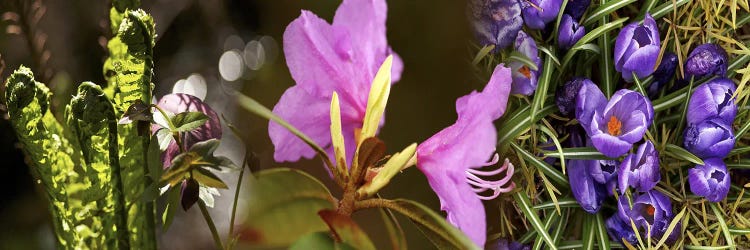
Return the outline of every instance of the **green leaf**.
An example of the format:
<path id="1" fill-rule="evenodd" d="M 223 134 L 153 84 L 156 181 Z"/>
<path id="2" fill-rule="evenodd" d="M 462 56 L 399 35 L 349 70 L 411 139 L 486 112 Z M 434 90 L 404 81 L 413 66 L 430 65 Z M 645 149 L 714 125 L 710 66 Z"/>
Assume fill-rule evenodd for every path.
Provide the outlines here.
<path id="1" fill-rule="evenodd" d="M 693 163 L 699 165 L 704 165 L 704 164 L 703 160 L 686 150 L 681 147 L 677 146 L 673 144 L 667 144 L 666 147 L 666 153 L 676 159 L 685 160 Z"/>
<path id="2" fill-rule="evenodd" d="M 509 61 L 514 61 L 522 63 L 524 65 L 530 69 L 530 70 L 537 71 L 539 70 L 537 65 L 530 59 L 525 55 L 519 52 L 514 50 L 515 51 L 512 51 L 507 59 Z"/>
<path id="3" fill-rule="evenodd" d="M 318 212 L 318 214 L 328 225 L 330 229 L 337 241 L 345 243 L 357 249 L 374 250 L 375 246 L 366 234 L 350 217 L 340 214 L 333 210 L 326 209 Z"/>
<path id="4" fill-rule="evenodd" d="M 594 220 L 595 222 L 595 229 L 598 241 L 599 250 L 600 249 L 610 249 L 610 243 L 608 234 L 604 219 L 602 213 L 597 213 Z"/>
<path id="5" fill-rule="evenodd" d="M 511 142 L 511 147 L 517 152 L 529 163 L 533 165 L 547 176 L 553 181 L 557 184 L 567 186 L 569 185 L 567 177 L 558 170 L 545 162 L 542 161 L 530 153 L 519 146 L 515 143 Z"/>
<path id="6" fill-rule="evenodd" d="M 516 138 L 522 133 L 530 128 L 531 126 L 536 120 L 532 119 L 530 107 L 526 106 L 510 119 L 502 123 L 498 132 L 498 145 L 507 145 L 507 143 Z M 539 117 L 543 117 L 550 114 L 554 112 L 557 108 L 555 104 L 548 104 L 536 114 Z"/>
<path id="7" fill-rule="evenodd" d="M 683 208 L 680 213 L 679 213 L 673 218 L 661 239 L 660 239 L 655 247 L 655 249 L 660 249 L 660 248 L 666 241 L 674 230 L 682 230 L 682 228 L 678 228 L 676 227 L 680 221 L 681 221 L 684 216 L 686 211 L 687 211 L 687 207 L 683 207 Z"/>
<path id="8" fill-rule="evenodd" d="M 240 227 L 241 240 L 259 247 L 282 247 L 293 243 L 297 238 L 310 233 L 327 230 L 328 228 L 318 215 L 318 211 L 325 209 L 332 209 L 336 207 L 336 203 L 330 193 L 325 186 L 313 177 L 301 171 L 285 168 L 275 168 L 258 172 L 257 177 L 250 180 L 247 184 L 247 204 L 251 204 L 246 212 L 247 217 Z"/>
<path id="9" fill-rule="evenodd" d="M 289 247 L 290 250 L 297 250 L 320 249 L 350 250 L 356 249 L 355 248 L 344 243 L 339 243 L 334 240 L 331 236 L 329 232 L 315 232 L 303 236 L 300 238 Z"/>
<path id="10" fill-rule="evenodd" d="M 547 245 L 551 249 L 557 249 L 556 245 L 536 213 L 533 209 L 530 201 L 527 194 L 523 192 L 517 192 L 513 194 L 514 199 L 528 221 L 536 231 L 539 236 Z"/>
<path id="11" fill-rule="evenodd" d="M 557 151 L 542 151 L 545 157 L 563 158 L 563 155 L 565 159 L 577 159 L 600 160 L 606 160 L 610 159 L 602 154 L 596 149 L 592 147 L 580 147 L 576 148 L 562 148 L 562 154 Z"/>
<path id="12" fill-rule="evenodd" d="M 152 181 L 156 182 L 160 179 L 163 172 L 163 163 L 161 157 L 162 152 L 159 144 L 157 140 L 158 131 L 156 135 L 152 135 L 149 145 L 147 153 L 147 161 L 149 173 L 148 174 Z"/>
<path id="13" fill-rule="evenodd" d="M 632 3 L 636 2 L 636 0 L 617 0 L 613 1 L 609 1 L 608 3 L 601 5 L 592 11 L 590 11 L 588 16 L 582 23 L 583 26 L 588 26 L 601 19 L 602 17 L 607 16 L 621 8 L 626 6 Z"/>
<path id="14" fill-rule="evenodd" d="M 195 129 L 205 124 L 208 120 L 208 116 L 201 112 L 182 112 L 184 113 L 179 113 L 172 117 L 172 122 L 175 127 L 175 130 L 171 132 L 187 132 Z"/>
<path id="15" fill-rule="evenodd" d="M 625 17 L 600 26 L 584 35 L 564 56 L 562 62 L 562 68 L 565 69 L 575 53 L 579 50 L 583 48 L 585 44 L 593 41 L 599 37 L 621 26 L 629 18 Z"/>
<path id="16" fill-rule="evenodd" d="M 180 188 L 170 188 L 167 192 L 167 202 L 168 202 L 162 215 L 162 230 L 167 231 L 171 225 L 172 222 L 177 211 L 181 210 L 180 195 Z"/>
<path id="17" fill-rule="evenodd" d="M 398 199 L 396 200 L 388 200 L 384 206 L 409 218 L 426 237 L 439 249 L 480 249 L 470 239 L 454 226 L 450 224 L 441 216 L 422 204 L 409 200 Z"/>
<path id="18" fill-rule="evenodd" d="M 590 250 L 594 249 L 594 244 L 596 237 L 596 232 L 595 227 L 596 229 L 595 221 L 593 217 L 588 215 L 584 215 L 583 220 L 584 218 L 584 223 L 582 229 L 582 241 L 583 245 L 581 249 Z"/>
<path id="19" fill-rule="evenodd" d="M 194 171 L 192 171 L 192 178 L 196 180 L 199 183 L 204 186 L 211 187 L 215 188 L 228 189 L 227 185 L 217 176 L 208 170 L 204 169 L 197 169 Z"/>
<path id="20" fill-rule="evenodd" d="M 391 249 L 398 250 L 407 250 L 407 244 L 403 230 L 399 223 L 393 214 L 389 209 L 385 208 L 381 208 L 379 211 L 381 215 L 381 218 L 384 222 L 386 229 L 388 233 L 391 245 Z"/>
<path id="21" fill-rule="evenodd" d="M 472 61 L 472 65 L 476 65 L 486 56 L 495 48 L 495 45 L 493 44 L 489 44 L 491 45 L 484 46 L 477 54 Z"/>
<path id="22" fill-rule="evenodd" d="M 157 130 L 156 137 L 151 140 L 153 142 L 157 142 L 158 148 L 156 148 L 164 152 L 168 147 L 169 145 L 174 139 L 172 132 L 168 129 L 164 128 Z"/>
<path id="23" fill-rule="evenodd" d="M 672 13 L 673 9 L 681 6 L 690 2 L 692 1 L 690 0 L 677 0 L 673 1 L 665 1 L 665 3 L 659 6 L 654 8 L 650 11 L 650 15 L 658 22 L 659 18 L 660 18 L 668 14 L 668 13 Z M 643 14 L 638 16 L 637 20 L 641 20 L 645 17 L 645 13 Z"/>
<path id="24" fill-rule="evenodd" d="M 709 204 L 715 215 L 717 219 L 719 225 L 726 241 L 727 247 L 728 245 L 731 249 L 735 249 L 735 245 L 733 239 L 733 237 L 727 225 L 722 212 L 715 203 L 711 202 Z"/>
<path id="25" fill-rule="evenodd" d="M 548 98 L 547 93 L 551 83 L 551 79 L 552 73 L 555 68 L 552 63 L 552 59 L 549 57 L 545 57 L 543 64 L 543 68 L 541 73 L 541 77 L 539 78 L 536 91 L 532 103 L 531 116 L 535 122 L 543 117 L 540 112 L 545 107 L 545 100 Z"/>
<path id="26" fill-rule="evenodd" d="M 277 123 L 299 138 L 315 150 L 322 158 L 330 160 L 330 158 L 325 151 L 310 138 L 292 125 L 282 119 L 275 114 L 270 110 L 250 97 L 245 96 L 241 94 L 237 94 L 237 101 L 240 106 L 253 113 L 267 119 Z"/>

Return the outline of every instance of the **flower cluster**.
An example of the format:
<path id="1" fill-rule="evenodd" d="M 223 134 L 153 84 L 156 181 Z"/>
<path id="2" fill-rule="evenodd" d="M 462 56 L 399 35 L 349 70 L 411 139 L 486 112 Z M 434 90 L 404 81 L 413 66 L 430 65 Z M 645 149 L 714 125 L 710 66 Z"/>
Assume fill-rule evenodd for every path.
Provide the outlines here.
<path id="1" fill-rule="evenodd" d="M 703 160 L 704 164 L 696 166 L 688 170 L 688 178 L 691 190 L 694 194 L 703 197 L 712 202 L 718 202 L 724 199 L 728 194 L 730 185 L 729 174 L 726 166 L 722 159 L 727 156 L 734 147 L 735 139 L 732 126 L 737 112 L 737 107 L 733 98 L 736 88 L 732 80 L 724 78 L 726 71 L 726 53 L 720 46 L 713 44 L 702 44 L 693 50 L 685 63 L 686 73 L 693 79 L 715 75 L 719 77 L 702 84 L 696 88 L 689 100 L 686 118 L 688 126 L 684 133 L 684 145 L 686 149 Z"/>

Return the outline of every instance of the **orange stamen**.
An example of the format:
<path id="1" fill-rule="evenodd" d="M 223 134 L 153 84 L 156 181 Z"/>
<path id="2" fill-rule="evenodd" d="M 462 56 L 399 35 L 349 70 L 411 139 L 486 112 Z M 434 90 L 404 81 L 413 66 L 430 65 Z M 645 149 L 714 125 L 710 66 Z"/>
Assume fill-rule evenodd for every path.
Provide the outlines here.
<path id="1" fill-rule="evenodd" d="M 615 136 L 619 136 L 621 133 L 621 129 L 622 125 L 621 121 L 616 118 L 615 116 L 611 116 L 609 121 L 607 125 L 609 134 Z"/>
<path id="2" fill-rule="evenodd" d="M 531 77 L 531 73 L 530 69 L 526 66 L 522 66 L 519 70 L 519 72 L 525 76 L 525 77 L 530 79 Z"/>
<path id="3" fill-rule="evenodd" d="M 649 205 L 646 209 L 646 212 L 651 216 L 653 216 L 655 212 L 655 208 L 653 206 Z"/>

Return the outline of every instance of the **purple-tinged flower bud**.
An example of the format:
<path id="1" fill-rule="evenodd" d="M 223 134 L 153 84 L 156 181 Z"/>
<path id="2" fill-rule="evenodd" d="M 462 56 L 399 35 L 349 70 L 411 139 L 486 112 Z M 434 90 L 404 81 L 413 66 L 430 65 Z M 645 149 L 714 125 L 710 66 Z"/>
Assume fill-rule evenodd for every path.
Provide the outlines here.
<path id="1" fill-rule="evenodd" d="M 675 74 L 676 69 L 678 64 L 678 59 L 675 53 L 669 52 L 665 52 L 662 58 L 661 62 L 656 70 L 653 74 L 654 80 L 649 86 L 647 91 L 650 98 L 655 99 L 661 89 L 672 79 Z"/>
<path id="2" fill-rule="evenodd" d="M 566 14 L 562 16 L 562 17 L 559 29 L 558 40 L 558 47 L 562 49 L 569 49 L 585 35 L 586 31 L 584 26 L 579 25 L 579 23 L 570 16 Z"/>
<path id="3" fill-rule="evenodd" d="M 184 211 L 187 211 L 194 204 L 198 201 L 199 197 L 199 189 L 200 185 L 195 179 L 191 178 L 183 181 L 181 188 L 181 205 Z"/>
<path id="4" fill-rule="evenodd" d="M 637 244 L 637 237 L 630 224 L 629 221 L 627 223 L 621 220 L 619 216 L 616 214 L 606 220 L 605 224 L 607 229 L 608 234 L 611 239 L 617 242 L 627 241 L 631 244 Z"/>
<path id="5" fill-rule="evenodd" d="M 684 143 L 685 149 L 694 154 L 702 159 L 713 158 L 725 158 L 733 148 L 735 143 L 734 135 L 732 130 L 721 118 L 712 118 L 696 124 L 690 124 L 685 131 Z"/>
<path id="6" fill-rule="evenodd" d="M 569 0 L 564 11 L 564 14 L 567 14 L 577 20 L 580 20 L 586 10 L 589 6 L 591 2 L 591 0 Z"/>
<path id="7" fill-rule="evenodd" d="M 703 197 L 712 202 L 718 202 L 724 199 L 728 194 L 730 187 L 730 177 L 725 164 L 720 158 L 712 158 L 704 160 L 705 165 L 698 165 L 695 167 L 688 170 L 688 178 L 691 191 L 696 195 Z"/>
<path id="8" fill-rule="evenodd" d="M 563 85 L 558 88 L 555 94 L 555 101 L 558 108 L 563 115 L 567 116 L 574 115 L 576 100 L 578 93 L 583 85 L 584 80 L 593 84 L 591 80 L 581 77 L 577 77 L 567 82 Z"/>
<path id="9" fill-rule="evenodd" d="M 633 72 L 639 78 L 644 78 L 650 75 L 654 72 L 660 49 L 660 36 L 654 19 L 648 13 L 640 25 L 636 22 L 628 24 L 620 31 L 615 42 L 614 57 L 615 69 L 622 74 L 623 79 L 628 82 L 633 82 Z"/>
<path id="10" fill-rule="evenodd" d="M 718 78 L 701 85 L 697 87 L 693 93 L 689 102 L 686 118 L 688 124 L 695 124 L 714 117 L 719 117 L 728 125 L 733 124 L 737 111 L 737 106 L 732 98 L 736 89 L 732 80 L 725 78 Z"/>
<path id="11" fill-rule="evenodd" d="M 722 77 L 726 76 L 726 74 L 728 67 L 728 60 L 726 51 L 718 45 L 713 43 L 707 43 L 698 46 L 690 53 L 685 63 L 685 79 L 689 80 L 693 76 L 697 79 L 707 76 L 714 75 Z"/>
<path id="12" fill-rule="evenodd" d="M 532 95 L 536 89 L 538 78 L 538 71 L 532 70 L 527 66 L 520 62 L 513 61 L 509 63 L 509 65 L 512 71 L 512 81 L 511 94 Z M 539 58 L 537 45 L 533 38 L 528 35 L 523 31 L 519 31 L 516 38 L 514 46 L 515 50 L 532 60 L 537 66 L 537 68 L 541 69 L 541 59 Z"/>
<path id="13" fill-rule="evenodd" d="M 605 184 L 595 181 L 591 173 L 592 169 L 599 167 L 599 160 L 569 160 L 567 164 L 567 172 L 572 194 L 584 211 L 593 214 L 597 213 L 601 209 L 603 201 L 607 196 Z"/>
<path id="14" fill-rule="evenodd" d="M 632 202 L 632 210 L 626 197 L 621 196 L 618 203 L 618 215 L 622 221 L 628 224 L 632 220 L 639 229 L 639 232 L 646 236 L 647 228 L 651 227 L 651 237 L 658 240 L 665 232 L 673 217 L 671 202 L 667 196 L 656 190 L 652 190 L 644 193 L 634 195 Z"/>
<path id="15" fill-rule="evenodd" d="M 521 8 L 520 3 L 516 0 L 471 0 L 469 3 L 469 18 L 480 45 L 484 46 L 492 44 L 496 45 L 495 52 L 512 44 L 518 32 L 522 28 L 523 20 L 521 17 Z"/>
<path id="16" fill-rule="evenodd" d="M 561 0 L 525 0 L 521 1 L 523 17 L 525 23 L 529 28 L 534 29 L 543 29 L 545 25 L 555 19 L 559 13 L 562 2 Z"/>
<path id="17" fill-rule="evenodd" d="M 624 194 L 628 186 L 635 188 L 638 192 L 645 192 L 653 189 L 660 180 L 659 164 L 658 153 L 651 142 L 647 140 L 645 143 L 638 147 L 636 154 L 630 154 L 624 159 L 620 165 L 619 178 L 619 185 L 620 193 Z"/>

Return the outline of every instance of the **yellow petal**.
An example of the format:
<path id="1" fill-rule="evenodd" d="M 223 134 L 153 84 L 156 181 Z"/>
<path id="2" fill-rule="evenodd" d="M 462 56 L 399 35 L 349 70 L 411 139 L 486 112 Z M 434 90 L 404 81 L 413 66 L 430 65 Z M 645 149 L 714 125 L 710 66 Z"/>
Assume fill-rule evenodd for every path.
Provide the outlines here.
<path id="1" fill-rule="evenodd" d="M 373 179 L 358 189 L 358 194 L 362 197 L 366 197 L 372 195 L 388 184 L 391 179 L 400 171 L 409 166 L 411 160 L 416 153 L 417 143 L 413 143 L 402 151 L 391 156 L 382 168 L 376 169 L 377 173 Z"/>
<path id="2" fill-rule="evenodd" d="M 338 94 L 334 91 L 332 98 L 330 106 L 330 115 L 331 123 L 330 128 L 332 143 L 334 150 L 335 157 L 336 161 L 336 166 L 339 172 L 344 176 L 348 175 L 347 171 L 348 169 L 346 166 L 346 151 L 344 139 L 342 132 L 340 109 Z"/>
<path id="3" fill-rule="evenodd" d="M 377 130 L 385 109 L 390 90 L 391 82 L 391 71 L 393 56 L 389 55 L 380 67 L 372 83 L 368 98 L 367 107 L 362 130 L 356 145 L 358 145 L 365 139 L 375 136 Z"/>

